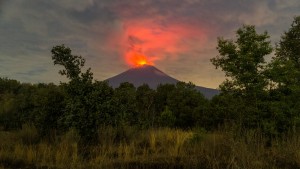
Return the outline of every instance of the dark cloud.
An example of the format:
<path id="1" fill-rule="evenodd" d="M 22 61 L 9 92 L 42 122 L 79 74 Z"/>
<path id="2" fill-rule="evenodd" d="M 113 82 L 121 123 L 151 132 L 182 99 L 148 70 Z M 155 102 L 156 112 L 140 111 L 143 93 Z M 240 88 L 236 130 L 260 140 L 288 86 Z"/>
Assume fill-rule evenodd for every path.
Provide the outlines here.
<path id="1" fill-rule="evenodd" d="M 35 68 L 26 72 L 19 72 L 15 73 L 18 75 L 29 76 L 35 76 L 40 75 L 46 72 L 48 70 L 44 68 Z"/>
<path id="2" fill-rule="evenodd" d="M 61 79 L 57 72 L 58 68 L 53 66 L 50 51 L 53 46 L 63 44 L 71 47 L 74 53 L 86 57 L 87 65 L 91 67 L 97 79 L 102 80 L 128 69 L 124 58 L 125 52 L 131 42 L 139 46 L 148 54 L 153 56 L 160 55 L 154 59 L 157 67 L 179 79 L 191 81 L 204 86 L 216 87 L 223 78 L 223 74 L 210 65 L 209 59 L 217 54 L 215 49 L 218 35 L 233 39 L 235 30 L 243 24 L 255 24 L 259 31 L 269 30 L 274 42 L 278 40 L 283 31 L 288 29 L 294 16 L 299 14 L 300 4 L 299 0 L 268 0 L 264 1 L 256 0 L 239 0 L 141 0 L 137 1 L 127 0 L 64 0 L 60 1 L 54 0 L 43 1 L 29 0 L 12 0 L 8 1 L 0 0 L 0 68 L 1 76 L 6 76 L 23 81 L 36 82 L 57 82 Z M 137 33 L 138 29 L 143 30 L 147 37 Z"/>
<path id="3" fill-rule="evenodd" d="M 111 21 L 118 19 L 115 13 L 108 8 L 107 7 L 103 7 L 96 3 L 95 4 L 95 5 L 89 7 L 81 11 L 75 10 L 74 9 L 69 11 L 67 15 L 71 18 L 73 18 L 79 22 L 85 24 L 89 24 L 101 21 L 104 24 L 110 24 Z"/>

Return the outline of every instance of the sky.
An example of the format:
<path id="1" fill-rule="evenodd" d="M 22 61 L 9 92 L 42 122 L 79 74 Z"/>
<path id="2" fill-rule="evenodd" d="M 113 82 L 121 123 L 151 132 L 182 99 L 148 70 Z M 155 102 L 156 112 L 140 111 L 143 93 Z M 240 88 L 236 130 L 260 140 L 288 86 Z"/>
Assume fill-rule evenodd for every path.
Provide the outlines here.
<path id="1" fill-rule="evenodd" d="M 210 59 L 218 55 L 216 48 L 218 36 L 228 39 L 234 39 L 236 30 L 244 24 L 255 25 L 259 33 L 268 32 L 271 37 L 272 45 L 279 41 L 282 34 L 289 29 L 294 17 L 300 14 L 300 0 L 294 0 L 59 0 L 0 0 L 0 77 L 5 77 L 28 83 L 48 83 L 52 82 L 57 84 L 61 81 L 67 80 L 57 73 L 62 67 L 53 64 L 51 57 L 51 50 L 53 46 L 64 44 L 72 49 L 72 54 L 83 56 L 86 60 L 86 67 L 91 67 L 95 79 L 101 81 L 127 70 L 135 65 L 133 57 L 145 57 L 148 62 L 169 75 L 179 80 L 193 83 L 200 86 L 215 88 L 225 79 L 224 74 L 210 63 Z"/>

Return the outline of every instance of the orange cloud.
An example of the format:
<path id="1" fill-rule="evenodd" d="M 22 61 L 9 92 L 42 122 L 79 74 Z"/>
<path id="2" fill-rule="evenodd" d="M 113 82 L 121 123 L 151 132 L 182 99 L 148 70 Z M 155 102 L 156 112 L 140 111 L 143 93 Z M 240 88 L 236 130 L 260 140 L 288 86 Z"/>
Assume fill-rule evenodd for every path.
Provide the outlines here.
<path id="1" fill-rule="evenodd" d="M 136 61 L 141 59 L 141 55 L 148 64 L 154 64 L 158 60 L 164 60 L 166 57 L 166 55 L 176 58 L 179 53 L 188 52 L 189 50 L 193 50 L 194 42 L 200 43 L 206 41 L 206 37 L 200 28 L 193 27 L 192 25 L 175 23 L 170 23 L 165 25 L 161 23 L 156 22 L 150 19 L 146 20 L 138 19 L 140 20 L 131 20 L 123 22 L 123 28 L 122 43 L 125 44 L 123 51 L 123 55 L 127 63 L 132 66 L 137 66 Z"/>

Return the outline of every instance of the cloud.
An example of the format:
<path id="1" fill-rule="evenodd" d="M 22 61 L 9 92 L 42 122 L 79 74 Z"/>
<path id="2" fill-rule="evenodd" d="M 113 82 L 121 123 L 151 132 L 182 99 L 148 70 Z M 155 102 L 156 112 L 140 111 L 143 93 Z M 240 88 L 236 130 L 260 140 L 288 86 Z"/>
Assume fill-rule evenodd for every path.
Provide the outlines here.
<path id="1" fill-rule="evenodd" d="M 94 5 L 94 0 L 83 0 L 85 1 L 79 0 L 65 0 L 61 1 L 52 0 L 48 1 L 52 4 L 55 4 L 55 6 L 58 6 L 63 8 L 66 9 L 74 10 L 79 11 L 83 11 L 90 7 Z"/>
<path id="2" fill-rule="evenodd" d="M 260 2 L 259 5 L 255 5 L 255 7 L 251 13 L 245 13 L 241 14 L 238 18 L 240 21 L 241 22 L 247 24 L 255 25 L 258 27 L 260 27 L 269 24 L 273 24 L 277 17 L 278 17 L 274 12 L 268 5 L 267 1 L 262 1 L 264 2 Z"/>
<path id="3" fill-rule="evenodd" d="M 17 72 L 16 74 L 20 75 L 31 76 L 35 76 L 40 75 L 46 72 L 48 70 L 42 67 L 39 67 L 31 70 L 29 70 L 25 72 Z"/>
<path id="4" fill-rule="evenodd" d="M 217 37 L 234 38 L 236 30 L 243 24 L 255 24 L 259 31 L 268 30 L 272 36 L 274 41 L 278 40 L 283 31 L 288 29 L 294 16 L 298 14 L 300 4 L 298 0 L 285 1 L 281 0 L 252 1 L 242 0 L 238 1 L 234 0 L 143 0 L 136 1 L 128 0 L 64 0 L 60 1 L 52 0 L 46 1 L 24 0 L 14 0 L 6 1 L 0 0 L 0 56 L 1 60 L 0 67 L 1 76 L 7 76 L 23 81 L 38 82 L 36 81 L 57 82 L 61 79 L 57 72 L 58 68 L 53 66 L 50 51 L 52 47 L 63 43 L 70 47 L 74 53 L 86 57 L 88 67 L 91 67 L 96 79 L 102 80 L 128 69 L 126 55 L 133 45 L 146 55 L 161 69 L 179 79 L 191 81 L 204 86 L 216 87 L 223 77 L 222 73 L 218 71 L 210 64 L 209 59 L 217 55 L 215 48 L 217 44 Z M 39 69 L 41 64 L 45 70 Z"/>

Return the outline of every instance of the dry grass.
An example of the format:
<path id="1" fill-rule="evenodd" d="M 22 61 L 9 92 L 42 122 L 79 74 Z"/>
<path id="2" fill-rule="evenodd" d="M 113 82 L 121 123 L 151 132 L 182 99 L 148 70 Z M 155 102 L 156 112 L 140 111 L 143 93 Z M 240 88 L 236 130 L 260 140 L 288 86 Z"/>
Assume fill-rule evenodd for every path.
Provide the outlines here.
<path id="1" fill-rule="evenodd" d="M 87 168 L 201 168 L 222 169 L 226 168 L 231 169 L 245 168 L 249 169 L 282 168 L 300 168 L 300 137 L 297 135 L 289 136 L 284 139 L 277 139 L 273 140 L 272 147 L 265 146 L 266 139 L 260 132 L 254 131 L 243 132 L 243 136 L 237 136 L 234 132 L 218 131 L 207 133 L 200 130 L 193 130 L 186 131 L 178 129 L 161 128 L 145 130 L 141 131 L 132 127 L 126 127 L 121 129 L 117 129 L 110 127 L 104 127 L 99 129 L 100 137 L 100 141 L 98 145 L 88 149 L 89 153 L 89 158 L 82 157 L 79 152 L 78 139 L 78 135 L 72 130 L 62 136 L 55 138 L 56 141 L 51 143 L 46 140 L 39 140 L 33 126 L 25 126 L 22 131 L 14 132 L 0 132 L 0 169 L 5 168 L 72 168 L 76 169 Z"/>

